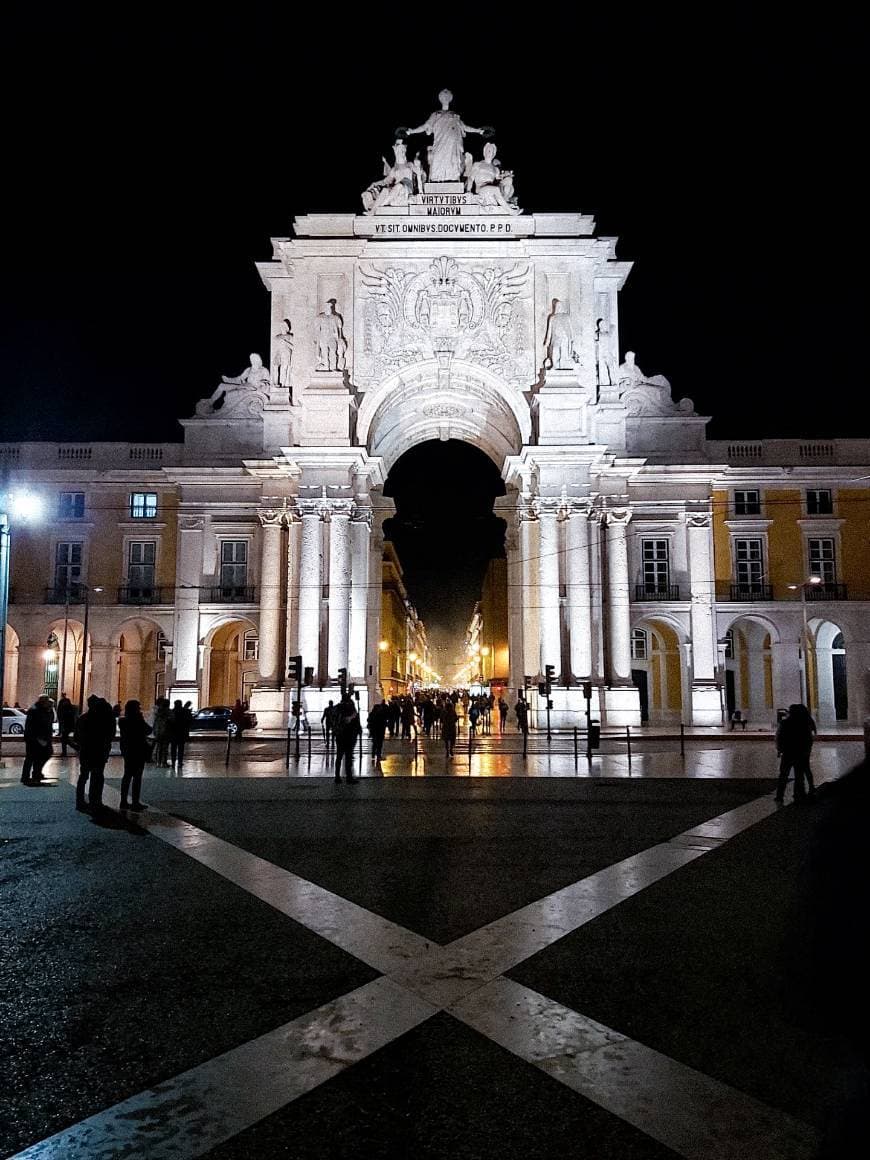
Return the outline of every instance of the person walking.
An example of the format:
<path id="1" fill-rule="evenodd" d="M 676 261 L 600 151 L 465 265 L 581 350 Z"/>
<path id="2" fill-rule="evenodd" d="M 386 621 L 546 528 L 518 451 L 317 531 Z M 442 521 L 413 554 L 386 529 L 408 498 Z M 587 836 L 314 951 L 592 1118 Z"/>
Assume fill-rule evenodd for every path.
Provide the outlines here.
<path id="1" fill-rule="evenodd" d="M 235 703 L 230 714 L 230 723 L 235 726 L 235 736 L 236 740 L 240 741 L 249 719 L 248 715 L 240 699 L 236 699 Z"/>
<path id="2" fill-rule="evenodd" d="M 528 721 L 528 704 L 524 699 L 519 698 L 515 706 L 515 714 L 517 721 L 518 730 L 523 736 L 527 735 L 529 730 Z"/>
<path id="3" fill-rule="evenodd" d="M 361 733 L 360 719 L 353 698 L 345 693 L 336 709 L 334 720 L 334 729 L 336 748 L 335 771 L 335 780 L 340 783 L 342 762 L 344 763 L 345 777 L 348 782 L 355 780 L 353 773 L 353 752 Z"/>
<path id="4" fill-rule="evenodd" d="M 136 700 L 131 700 L 125 703 L 124 714 L 120 721 L 120 745 L 124 763 L 124 769 L 121 785 L 121 809 L 137 812 L 148 807 L 141 800 L 141 792 L 142 778 L 146 761 L 150 755 L 150 746 L 148 738 L 152 730 L 142 714 L 140 702 Z M 129 801 L 131 787 L 133 800 Z"/>
<path id="5" fill-rule="evenodd" d="M 385 735 L 387 725 L 388 709 L 386 703 L 382 701 L 373 707 L 368 716 L 367 725 L 372 745 L 372 758 L 375 765 L 380 766 L 382 760 Z"/>
<path id="6" fill-rule="evenodd" d="M 192 716 L 189 709 L 189 702 L 184 706 L 180 700 L 175 700 L 170 716 L 169 740 L 170 744 L 170 761 L 173 768 L 180 772 L 183 765 L 185 748 L 190 735 L 191 721 Z"/>
<path id="7" fill-rule="evenodd" d="M 59 736 L 61 747 L 61 757 L 66 759 L 68 746 L 75 748 L 75 742 L 73 738 L 77 715 L 75 707 L 65 692 L 63 692 L 56 708 Z"/>
<path id="8" fill-rule="evenodd" d="M 442 736 L 445 745 L 446 755 L 448 759 L 454 756 L 457 732 L 457 714 L 455 706 L 452 700 L 448 699 L 443 707 L 441 720 Z"/>
<path id="9" fill-rule="evenodd" d="M 42 694 L 27 712 L 24 726 L 25 758 L 22 769 L 21 784 L 32 786 L 38 785 L 43 781 L 42 770 L 53 753 L 52 740 L 52 729 L 54 718 L 53 704 L 51 698 Z"/>
<path id="10" fill-rule="evenodd" d="M 75 737 L 79 753 L 80 770 L 76 786 L 76 810 L 83 812 L 97 813 L 103 808 L 102 797 L 104 785 L 104 773 L 115 734 L 115 718 L 109 702 L 93 694 L 87 700 L 88 709 L 76 720 Z M 85 795 L 86 786 L 88 791 L 88 799 L 86 804 Z"/>
<path id="11" fill-rule="evenodd" d="M 777 752 L 780 757 L 780 767 L 775 796 L 776 803 L 782 803 L 790 771 L 794 769 L 794 803 L 800 803 L 806 800 L 807 796 L 814 797 L 815 791 L 810 765 L 810 754 L 817 730 L 815 722 L 804 704 L 791 704 L 786 716 L 780 723 L 776 732 L 776 742 Z"/>
<path id="12" fill-rule="evenodd" d="M 334 700 L 329 700 L 321 715 L 321 726 L 323 738 L 327 748 L 329 749 L 334 739 L 335 707 Z"/>
<path id="13" fill-rule="evenodd" d="M 155 743 L 155 752 L 154 756 L 155 764 L 162 768 L 170 766 L 168 758 L 171 726 L 170 715 L 170 703 L 168 698 L 159 698 L 155 706 L 152 737 Z"/>
<path id="14" fill-rule="evenodd" d="M 509 707 L 507 702 L 503 696 L 500 696 L 498 701 L 499 721 L 499 730 L 502 734 L 505 732 Z"/>

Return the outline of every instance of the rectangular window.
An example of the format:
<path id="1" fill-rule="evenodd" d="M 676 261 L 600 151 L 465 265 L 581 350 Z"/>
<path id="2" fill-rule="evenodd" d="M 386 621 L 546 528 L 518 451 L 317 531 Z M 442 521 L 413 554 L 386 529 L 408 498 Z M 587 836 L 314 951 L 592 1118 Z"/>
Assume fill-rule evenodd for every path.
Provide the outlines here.
<path id="1" fill-rule="evenodd" d="M 739 588 L 744 592 L 760 591 L 764 580 L 763 541 L 759 538 L 739 538 L 734 540 L 735 550 L 735 559 L 736 581 Z"/>
<path id="2" fill-rule="evenodd" d="M 646 631 L 641 629 L 632 630 L 631 645 L 632 658 L 638 660 L 643 660 L 648 658 L 648 639 Z"/>
<path id="3" fill-rule="evenodd" d="M 135 519 L 148 519 L 155 518 L 157 514 L 158 498 L 156 493 L 133 492 L 130 496 L 130 518 Z"/>
<path id="4" fill-rule="evenodd" d="M 760 491 L 756 490 L 737 490 L 734 494 L 734 509 L 736 515 L 761 515 Z"/>
<path id="5" fill-rule="evenodd" d="M 66 542 L 57 544 L 55 554 L 54 587 L 58 593 L 73 592 L 82 581 L 82 552 L 83 546 L 81 542 Z"/>
<path id="6" fill-rule="evenodd" d="M 807 515 L 828 515 L 833 514 L 832 492 L 827 489 L 820 490 L 819 489 L 807 490 Z"/>
<path id="7" fill-rule="evenodd" d="M 155 575 L 156 545 L 154 541 L 129 542 L 128 551 L 127 584 L 131 596 L 148 596 L 153 592 Z"/>
<path id="8" fill-rule="evenodd" d="M 66 520 L 83 519 L 85 512 L 85 494 L 81 492 L 60 492 L 58 506 L 58 520 Z"/>
<path id="9" fill-rule="evenodd" d="M 811 576 L 819 576 L 825 586 L 836 584 L 835 542 L 833 538 L 810 538 L 808 542 L 809 554 L 809 567 Z"/>
<path id="10" fill-rule="evenodd" d="M 232 599 L 247 586 L 247 541 L 227 541 L 221 541 L 220 572 L 220 580 L 221 594 L 224 599 Z"/>
<path id="11" fill-rule="evenodd" d="M 158 630 L 156 634 L 156 638 L 155 642 L 156 646 L 155 658 L 158 663 L 166 663 L 167 640 L 165 635 L 162 630 Z"/>
<path id="12" fill-rule="evenodd" d="M 669 542 L 665 539 L 643 539 L 642 544 L 643 583 L 646 592 L 667 592 L 669 584 Z"/>
<path id="13" fill-rule="evenodd" d="M 253 632 L 247 632 L 244 634 L 243 657 L 244 661 L 254 661 L 258 660 L 259 648 L 259 639 L 257 634 Z"/>

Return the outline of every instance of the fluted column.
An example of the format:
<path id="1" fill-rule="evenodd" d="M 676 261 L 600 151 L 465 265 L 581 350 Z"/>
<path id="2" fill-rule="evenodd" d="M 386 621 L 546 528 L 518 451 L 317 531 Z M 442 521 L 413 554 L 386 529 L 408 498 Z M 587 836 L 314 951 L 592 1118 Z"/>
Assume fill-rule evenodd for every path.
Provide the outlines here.
<path id="1" fill-rule="evenodd" d="M 319 501 L 298 501 L 302 527 L 299 576 L 298 631 L 299 649 L 303 666 L 313 667 L 317 676 L 319 667 L 320 614 L 321 606 L 322 578 L 321 506 Z"/>
<path id="2" fill-rule="evenodd" d="M 350 524 L 351 570 L 350 617 L 348 661 L 349 676 L 356 683 L 364 683 L 367 677 L 366 659 L 368 606 L 368 592 L 370 569 L 370 549 L 372 518 L 371 509 L 354 506 Z"/>
<path id="3" fill-rule="evenodd" d="M 347 669 L 351 595 L 350 519 L 352 507 L 350 501 L 332 501 L 330 505 L 329 598 L 328 653 L 328 676 L 337 678 L 339 669 Z"/>
<path id="4" fill-rule="evenodd" d="M 509 666 L 510 682 L 514 689 L 522 686 L 525 673 L 523 651 L 523 607 L 522 562 L 519 543 L 520 538 L 518 529 L 514 522 L 509 520 L 506 536 L 508 627 Z"/>
<path id="5" fill-rule="evenodd" d="M 282 529 L 284 522 L 284 511 L 280 509 L 263 509 L 258 514 L 262 529 L 259 586 L 260 607 L 259 624 L 259 667 L 260 683 L 276 689 L 281 684 L 282 670 L 281 643 L 281 617 L 283 598 L 284 570 L 282 566 Z"/>
<path id="6" fill-rule="evenodd" d="M 592 618 L 589 529 L 588 509 L 584 506 L 570 510 L 567 521 L 567 591 L 570 646 L 570 666 L 573 677 L 578 680 L 589 678 L 592 673 Z"/>
<path id="7" fill-rule="evenodd" d="M 523 657 L 526 675 L 536 677 L 540 672 L 540 649 L 538 595 L 538 557 L 539 551 L 538 518 L 531 503 L 525 503 L 518 510 L 522 588 L 521 604 L 523 619 Z"/>
<path id="8" fill-rule="evenodd" d="M 541 502 L 539 508 L 539 548 L 538 563 L 541 657 L 541 671 L 548 665 L 552 665 L 558 678 L 561 668 L 560 610 L 559 601 L 559 534 L 558 511 L 555 503 Z"/>
<path id="9" fill-rule="evenodd" d="M 607 512 L 606 541 L 609 641 L 609 667 L 611 684 L 627 684 L 631 682 L 631 654 L 630 599 L 627 536 L 627 529 L 632 514 L 628 509 Z"/>
<path id="10" fill-rule="evenodd" d="M 693 672 L 695 680 L 715 681 L 717 654 L 717 639 L 715 627 L 711 516 L 706 512 L 688 514 L 686 518 L 687 534 L 687 550 L 690 584 Z"/>

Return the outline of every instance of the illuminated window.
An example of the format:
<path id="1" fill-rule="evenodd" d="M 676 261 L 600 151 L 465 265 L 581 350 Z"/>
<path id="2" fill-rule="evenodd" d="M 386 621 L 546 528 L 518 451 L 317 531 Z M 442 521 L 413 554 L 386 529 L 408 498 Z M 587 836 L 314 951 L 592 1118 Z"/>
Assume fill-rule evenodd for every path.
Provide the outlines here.
<path id="1" fill-rule="evenodd" d="M 155 518 L 157 514 L 158 502 L 158 498 L 156 493 L 144 493 L 135 492 L 130 495 L 130 517 L 134 519 L 148 519 Z"/>

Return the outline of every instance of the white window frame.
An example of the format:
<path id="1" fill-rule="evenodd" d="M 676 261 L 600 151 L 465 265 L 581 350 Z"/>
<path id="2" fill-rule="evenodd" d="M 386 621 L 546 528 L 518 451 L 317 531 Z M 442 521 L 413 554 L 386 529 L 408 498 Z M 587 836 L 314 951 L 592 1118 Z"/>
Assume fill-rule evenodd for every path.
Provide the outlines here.
<path id="1" fill-rule="evenodd" d="M 156 519 L 159 512 L 159 494 L 155 492 L 143 491 L 134 491 L 129 494 L 128 505 L 129 518 L 133 520 L 151 520 Z M 136 503 L 137 497 L 141 497 L 143 510 L 138 513 L 136 509 L 137 505 Z M 149 505 L 147 501 L 153 496 L 153 511 L 148 511 Z"/>
<path id="2" fill-rule="evenodd" d="M 759 487 L 742 487 L 733 489 L 732 498 L 732 511 L 735 518 L 749 518 L 763 516 L 764 495 Z M 757 511 L 748 512 L 738 510 L 738 496 L 754 495 L 753 494 L 757 496 Z M 740 503 L 746 503 L 746 500 L 741 500 Z"/>

